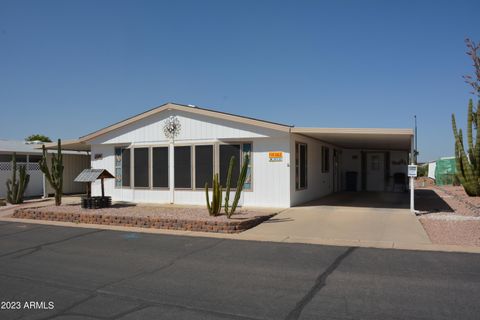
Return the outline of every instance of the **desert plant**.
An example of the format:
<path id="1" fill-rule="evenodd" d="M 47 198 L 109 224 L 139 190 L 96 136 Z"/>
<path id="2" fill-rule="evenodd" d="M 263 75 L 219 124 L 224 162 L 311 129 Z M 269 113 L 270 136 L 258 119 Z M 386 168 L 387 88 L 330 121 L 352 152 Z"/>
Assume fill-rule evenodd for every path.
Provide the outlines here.
<path id="1" fill-rule="evenodd" d="M 225 212 L 228 218 L 229 218 L 233 215 L 236 210 L 244 185 L 246 178 L 248 168 L 249 160 L 249 156 L 245 155 L 243 163 L 237 183 L 236 191 L 234 199 L 231 207 L 229 209 L 227 206 L 228 201 L 226 199 Z"/>
<path id="2" fill-rule="evenodd" d="M 235 166 L 235 161 L 236 163 L 235 156 L 232 156 L 230 159 L 227 175 L 226 186 L 226 191 L 224 204 L 224 208 L 225 212 L 227 215 L 228 217 L 229 208 L 230 194 L 231 182 L 233 169 Z"/>
<path id="3" fill-rule="evenodd" d="M 14 152 L 12 160 L 12 178 L 7 180 L 6 184 L 7 190 L 7 201 L 12 204 L 19 204 L 23 202 L 23 196 L 26 189 L 28 185 L 31 175 L 27 174 L 27 169 L 25 165 L 19 166 L 18 171 L 18 181 L 17 178 L 17 170 L 16 155 Z"/>
<path id="4" fill-rule="evenodd" d="M 214 177 L 213 183 L 212 202 L 210 202 L 209 195 L 208 182 L 205 183 L 206 200 L 207 204 L 207 208 L 211 216 L 218 216 L 220 212 L 221 208 L 222 194 L 222 187 L 219 183 L 218 172 Z"/>
<path id="5" fill-rule="evenodd" d="M 58 139 L 57 150 L 57 154 L 52 154 L 51 163 L 51 168 L 48 167 L 47 154 L 44 144 L 42 148 L 43 152 L 43 156 L 39 163 L 40 169 L 44 174 L 49 183 L 55 192 L 55 205 L 57 206 L 61 205 L 63 190 L 63 172 L 64 168 L 63 163 L 63 159 L 61 145 L 61 141 L 62 140 Z"/>
<path id="6" fill-rule="evenodd" d="M 474 114 L 473 109 L 473 101 L 470 99 L 468 107 L 467 126 L 467 152 L 465 149 L 463 139 L 463 134 L 461 129 L 457 130 L 455 115 L 452 113 L 452 126 L 455 139 L 456 174 L 461 184 L 469 196 L 480 196 L 480 128 L 476 128 L 476 136 L 474 142 L 473 133 L 474 122 L 480 123 L 480 108 L 478 108 Z"/>

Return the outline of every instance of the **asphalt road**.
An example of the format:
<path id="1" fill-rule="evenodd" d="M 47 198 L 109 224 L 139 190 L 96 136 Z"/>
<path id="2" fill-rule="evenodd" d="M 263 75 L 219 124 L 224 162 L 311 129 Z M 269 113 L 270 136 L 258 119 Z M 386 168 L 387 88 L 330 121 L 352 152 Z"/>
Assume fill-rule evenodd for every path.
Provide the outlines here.
<path id="1" fill-rule="evenodd" d="M 159 235 L 0 222 L 0 292 L 1 302 L 0 319 L 288 319 L 480 319 L 480 254 L 441 253 L 260 242 Z M 19 305 L 20 309 L 10 309 Z"/>

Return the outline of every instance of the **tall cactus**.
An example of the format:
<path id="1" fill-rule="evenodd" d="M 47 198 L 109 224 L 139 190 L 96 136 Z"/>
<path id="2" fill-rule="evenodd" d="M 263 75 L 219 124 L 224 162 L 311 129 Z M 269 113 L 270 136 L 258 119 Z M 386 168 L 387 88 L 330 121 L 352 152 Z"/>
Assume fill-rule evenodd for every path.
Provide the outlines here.
<path id="1" fill-rule="evenodd" d="M 228 217 L 229 208 L 230 192 L 232 175 L 233 169 L 235 166 L 235 156 L 232 156 L 230 159 L 227 175 L 226 186 L 226 192 L 225 196 L 224 209 Z"/>
<path id="2" fill-rule="evenodd" d="M 63 162 L 63 158 L 61 146 L 61 141 L 62 140 L 58 139 L 57 150 L 57 154 L 52 154 L 51 162 L 51 166 L 49 169 L 47 159 L 47 153 L 44 145 L 42 148 L 43 152 L 43 156 L 39 163 L 40 169 L 44 174 L 49 183 L 55 192 L 55 205 L 57 206 L 61 205 L 62 198 L 63 192 L 63 173 L 64 169 Z"/>
<path id="3" fill-rule="evenodd" d="M 245 155 L 243 163 L 237 183 L 236 191 L 234 199 L 231 208 L 229 209 L 227 205 L 228 201 L 226 198 L 226 200 L 225 211 L 227 215 L 228 218 L 232 218 L 231 217 L 234 213 L 238 205 L 239 200 L 243 189 L 246 178 L 249 162 L 249 156 Z"/>
<path id="4" fill-rule="evenodd" d="M 468 149 L 466 153 L 463 141 L 463 134 L 461 129 L 457 130 L 455 115 L 452 113 L 452 125 L 455 141 L 456 174 L 460 182 L 469 196 L 480 196 L 480 128 L 476 127 L 476 136 L 473 140 L 473 128 L 475 123 L 480 123 L 480 100 L 476 112 L 473 111 L 473 102 L 471 98 L 468 106 L 467 127 L 467 145 Z"/>
<path id="5" fill-rule="evenodd" d="M 221 208 L 222 194 L 222 187 L 219 183 L 218 172 L 214 177 L 213 183 L 212 202 L 210 202 L 209 195 L 208 182 L 205 183 L 206 200 L 207 204 L 207 208 L 211 216 L 218 216 L 220 212 Z"/>
<path id="6" fill-rule="evenodd" d="M 19 174 L 18 181 L 16 176 L 17 172 L 16 154 L 14 152 L 12 162 L 12 178 L 7 180 L 6 184 L 7 190 L 7 202 L 14 204 L 19 204 L 23 202 L 23 196 L 26 189 L 28 185 L 31 175 L 27 174 L 27 169 L 25 165 L 20 166 L 18 169 Z"/>

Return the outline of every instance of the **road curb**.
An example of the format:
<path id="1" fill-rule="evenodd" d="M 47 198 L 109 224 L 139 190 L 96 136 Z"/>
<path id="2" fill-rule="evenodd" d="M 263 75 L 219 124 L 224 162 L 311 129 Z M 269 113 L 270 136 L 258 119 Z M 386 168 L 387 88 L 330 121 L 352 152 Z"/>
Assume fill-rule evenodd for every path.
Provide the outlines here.
<path id="1" fill-rule="evenodd" d="M 56 226 L 84 228 L 129 232 L 170 235 L 218 238 L 234 240 L 271 242 L 290 243 L 308 244 L 334 246 L 360 247 L 369 248 L 405 250 L 424 251 L 451 252 L 468 253 L 480 253 L 480 247 L 472 247 L 453 245 L 423 244 L 415 243 L 401 243 L 389 241 L 372 241 L 339 239 L 330 239 L 299 237 L 290 237 L 270 235 L 260 235 L 256 236 L 241 234 L 230 234 L 177 230 L 131 227 L 78 223 L 13 218 L 7 217 L 0 217 L 0 221 L 8 222 L 25 223 Z"/>

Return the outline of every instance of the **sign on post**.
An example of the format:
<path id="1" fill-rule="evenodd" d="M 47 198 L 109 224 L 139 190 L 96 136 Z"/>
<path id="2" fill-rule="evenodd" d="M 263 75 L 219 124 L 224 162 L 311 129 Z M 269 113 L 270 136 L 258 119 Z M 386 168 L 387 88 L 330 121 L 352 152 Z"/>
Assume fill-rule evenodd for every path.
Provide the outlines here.
<path id="1" fill-rule="evenodd" d="M 417 177 L 417 165 L 408 165 L 408 177 Z"/>

